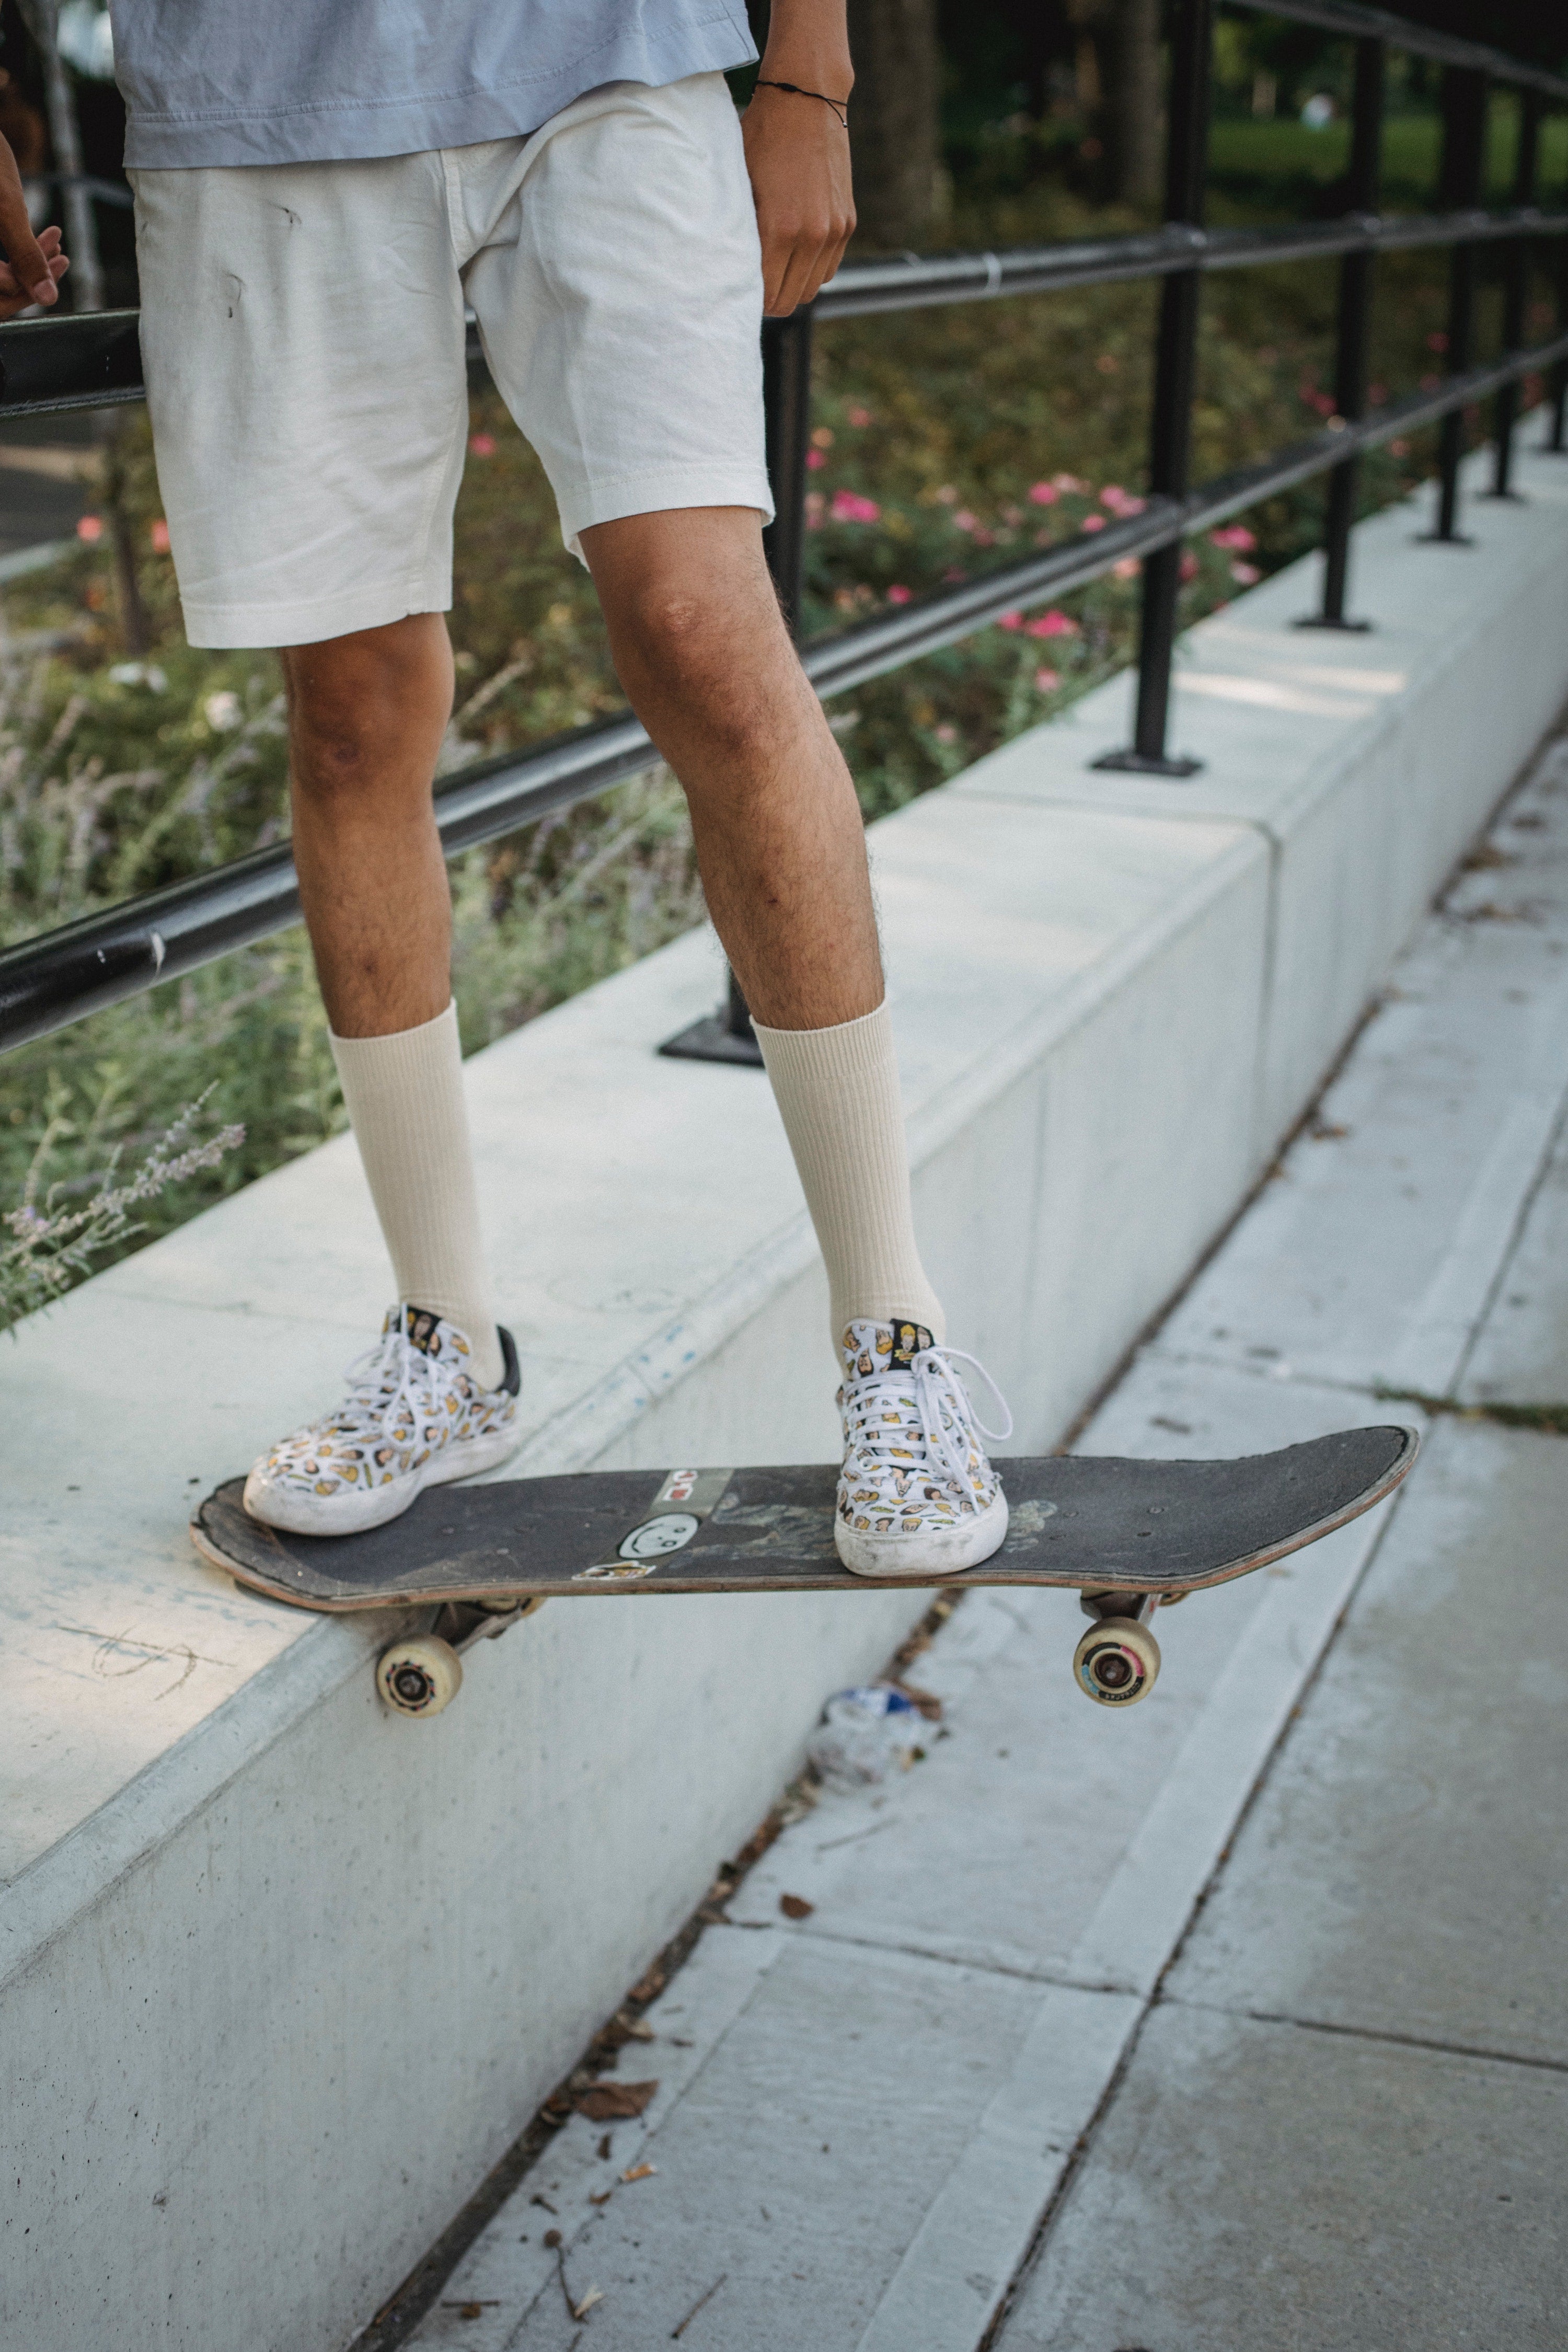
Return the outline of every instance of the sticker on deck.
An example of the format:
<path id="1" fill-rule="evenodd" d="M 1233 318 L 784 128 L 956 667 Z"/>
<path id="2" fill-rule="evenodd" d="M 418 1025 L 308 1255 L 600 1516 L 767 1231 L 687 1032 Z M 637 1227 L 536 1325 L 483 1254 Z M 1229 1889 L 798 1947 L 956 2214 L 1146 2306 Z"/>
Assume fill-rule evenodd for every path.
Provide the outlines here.
<path id="1" fill-rule="evenodd" d="M 731 1469 L 678 1469 L 668 1474 L 652 1500 L 651 1515 L 634 1527 L 619 1543 L 616 1559 L 591 1566 L 575 1573 L 573 1581 L 628 1581 L 653 1574 L 661 1559 L 685 1548 L 698 1533 L 702 1522 L 718 1505 L 733 1477 Z"/>

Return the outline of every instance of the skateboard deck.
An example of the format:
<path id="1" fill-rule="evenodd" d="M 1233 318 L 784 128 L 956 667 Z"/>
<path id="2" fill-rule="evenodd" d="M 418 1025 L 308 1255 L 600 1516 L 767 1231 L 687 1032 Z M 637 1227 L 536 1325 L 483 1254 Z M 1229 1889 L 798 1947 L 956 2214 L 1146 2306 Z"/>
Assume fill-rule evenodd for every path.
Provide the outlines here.
<path id="1" fill-rule="evenodd" d="M 450 1650 L 552 1597 L 873 1590 L 891 1584 L 1037 1584 L 1077 1588 L 1092 1615 L 1138 1633 L 1155 1606 L 1246 1574 L 1318 1539 L 1385 1497 L 1412 1467 L 1420 1441 L 1406 1426 L 1383 1425 L 1344 1431 L 1257 1457 L 1208 1461 L 1134 1460 L 1068 1455 L 996 1460 L 1011 1511 L 1008 1537 L 994 1558 L 954 1577 L 858 1578 L 842 1569 L 834 1548 L 835 1465 L 583 1473 L 427 1489 L 400 1518 L 356 1536 L 315 1538 L 279 1532 L 247 1517 L 239 1478 L 220 1486 L 199 1507 L 191 1527 L 197 1550 L 249 1589 L 310 1610 L 337 1612 L 399 1606 L 434 1608 Z M 1132 1696 L 1141 1696 L 1157 1671 L 1158 1652 L 1143 1632 L 1152 1660 Z M 1122 1703 L 1079 1672 L 1080 1684 L 1103 1704 Z M 400 1705 L 383 1673 L 383 1695 Z"/>

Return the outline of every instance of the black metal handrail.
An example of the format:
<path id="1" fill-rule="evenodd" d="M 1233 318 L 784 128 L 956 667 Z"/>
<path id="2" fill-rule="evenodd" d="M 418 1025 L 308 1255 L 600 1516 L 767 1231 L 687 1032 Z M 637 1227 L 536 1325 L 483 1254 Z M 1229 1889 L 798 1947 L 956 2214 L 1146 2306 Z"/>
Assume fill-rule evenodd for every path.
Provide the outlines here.
<path id="1" fill-rule="evenodd" d="M 1358 43 L 1349 215 L 1337 222 L 1213 231 L 1202 224 L 1213 0 L 1176 0 L 1165 226 L 1158 231 L 978 254 L 848 264 L 810 309 L 764 330 L 769 466 L 778 513 L 765 536 L 771 568 L 792 627 L 801 609 L 812 325 L 832 319 L 1148 278 L 1163 281 L 1149 495 L 1140 513 L 801 646 L 802 661 L 819 694 L 840 693 L 971 634 L 1004 614 L 1083 586 L 1129 557 L 1142 563 L 1143 591 L 1134 743 L 1096 764 L 1180 778 L 1197 763 L 1171 758 L 1164 746 L 1183 539 L 1324 472 L 1330 479 L 1322 626 L 1345 627 L 1344 603 L 1356 461 L 1366 449 L 1435 421 L 1443 425 L 1436 541 L 1455 542 L 1461 412 L 1496 395 L 1499 493 L 1507 492 L 1519 383 L 1529 373 L 1556 371 L 1552 447 L 1563 448 L 1568 313 L 1559 273 L 1559 333 L 1531 349 L 1519 349 L 1529 256 L 1541 241 L 1568 235 L 1568 212 L 1541 210 L 1534 196 L 1542 100 L 1568 104 L 1568 80 L 1342 0 L 1236 0 L 1347 35 Z M 1327 257 L 1342 261 L 1335 414 L 1320 433 L 1195 489 L 1186 480 L 1198 286 L 1205 272 Z M 284 842 L 0 952 L 0 1051 L 17 1045 L 284 928 L 300 913 L 291 851 Z M 639 722 L 626 715 L 467 767 L 436 795 L 438 829 L 450 856 L 643 772 L 657 755 Z M 136 312 L 125 310 L 0 326 L 0 415 L 131 402 L 142 396 Z M 1453 254 L 1447 381 L 1367 414 L 1366 334 L 1372 262 L 1378 252 L 1439 246 Z M 1444 211 L 1432 215 L 1384 218 L 1376 210 L 1384 45 L 1392 41 L 1445 64 Z M 1524 92 L 1513 205 L 1498 212 L 1479 206 L 1479 113 L 1487 79 L 1511 81 Z M 1510 252 L 1503 356 L 1477 366 L 1468 353 L 1474 250 L 1500 240 Z M 737 998 L 731 1024 L 741 1034 L 746 1018 Z"/>

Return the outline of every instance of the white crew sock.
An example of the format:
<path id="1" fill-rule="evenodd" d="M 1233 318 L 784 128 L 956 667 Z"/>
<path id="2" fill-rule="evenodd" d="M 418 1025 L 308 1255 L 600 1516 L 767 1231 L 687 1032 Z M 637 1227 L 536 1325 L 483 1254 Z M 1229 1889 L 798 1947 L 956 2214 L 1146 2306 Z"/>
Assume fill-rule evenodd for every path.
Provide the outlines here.
<path id="1" fill-rule="evenodd" d="M 827 1270 L 835 1361 L 846 1325 L 852 1319 L 908 1316 L 929 1328 L 939 1345 L 946 1336 L 944 1314 L 922 1267 L 914 1235 L 903 1112 L 889 1017 L 887 1005 L 847 1024 L 817 1030 L 775 1030 L 753 1023 Z"/>
<path id="2" fill-rule="evenodd" d="M 505 1370 L 480 1243 L 476 1190 L 463 1089 L 460 1048 L 455 1003 L 435 1020 L 408 1031 L 368 1038 L 331 1037 L 332 1052 L 374 1204 L 392 1260 L 399 1298 L 448 1319 L 466 1334 L 472 1349 L 474 1375 L 485 1388 L 499 1387 Z"/>

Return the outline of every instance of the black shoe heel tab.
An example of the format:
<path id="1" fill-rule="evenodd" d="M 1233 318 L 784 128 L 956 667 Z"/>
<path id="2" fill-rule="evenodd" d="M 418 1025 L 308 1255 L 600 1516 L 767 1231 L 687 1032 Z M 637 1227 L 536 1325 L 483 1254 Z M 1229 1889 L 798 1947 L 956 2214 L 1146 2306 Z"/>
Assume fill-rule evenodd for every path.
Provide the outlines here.
<path id="1" fill-rule="evenodd" d="M 514 1339 L 509 1329 L 500 1325 L 496 1327 L 503 1353 L 504 1377 L 500 1386 L 504 1391 L 515 1397 L 521 1391 L 521 1366 Z"/>

